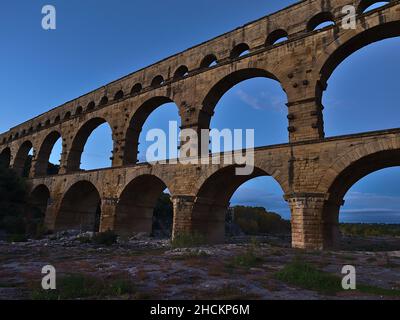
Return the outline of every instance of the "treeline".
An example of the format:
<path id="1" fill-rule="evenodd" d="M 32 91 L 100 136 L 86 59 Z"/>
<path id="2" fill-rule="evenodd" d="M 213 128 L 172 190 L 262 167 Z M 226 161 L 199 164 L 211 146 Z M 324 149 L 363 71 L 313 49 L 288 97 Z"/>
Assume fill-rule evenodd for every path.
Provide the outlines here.
<path id="1" fill-rule="evenodd" d="M 250 235 L 269 234 L 275 234 L 290 233 L 291 228 L 290 221 L 284 220 L 279 214 L 272 212 L 268 212 L 265 208 L 261 207 L 236 206 L 232 208 L 233 213 L 233 222 L 239 226 L 242 231 L 246 234 Z"/>
<path id="2" fill-rule="evenodd" d="M 0 231 L 11 241 L 22 241 L 29 237 L 39 237 L 44 231 L 44 218 L 43 214 L 40 210 L 29 204 L 28 188 L 25 179 L 18 176 L 13 170 L 0 166 Z"/>
<path id="3" fill-rule="evenodd" d="M 364 237 L 371 236 L 389 236 L 400 237 L 400 224 L 364 224 L 360 223 L 356 224 L 340 224 L 340 230 L 342 234 L 350 236 L 360 236 Z"/>

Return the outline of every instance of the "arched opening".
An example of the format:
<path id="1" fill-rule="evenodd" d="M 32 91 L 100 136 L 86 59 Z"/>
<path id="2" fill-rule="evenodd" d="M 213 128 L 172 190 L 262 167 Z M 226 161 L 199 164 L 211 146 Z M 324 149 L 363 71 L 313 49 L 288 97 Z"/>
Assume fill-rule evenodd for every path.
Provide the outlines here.
<path id="1" fill-rule="evenodd" d="M 189 74 L 189 71 L 187 67 L 188 66 L 182 65 L 175 71 L 173 79 L 174 78 L 176 80 L 181 79 L 185 77 Z"/>
<path id="2" fill-rule="evenodd" d="M 17 153 L 14 161 L 13 168 L 17 173 L 18 174 L 23 176 L 24 177 L 29 177 L 29 175 L 31 167 L 33 155 L 33 146 L 31 142 L 29 141 L 25 141 L 20 147 Z"/>
<path id="3" fill-rule="evenodd" d="M 27 229 L 28 227 L 27 233 L 32 235 L 36 235 L 41 232 L 41 228 L 43 231 L 45 221 L 45 217 L 50 196 L 50 192 L 46 185 L 39 185 L 31 192 L 30 197 L 30 211 L 27 217 Z"/>
<path id="4" fill-rule="evenodd" d="M 101 199 L 98 191 L 94 185 L 87 181 L 80 181 L 71 186 L 64 196 L 61 203 L 59 211 L 56 218 L 55 227 L 56 231 L 63 230 L 73 230 L 99 232 L 101 213 Z"/>
<path id="5" fill-rule="evenodd" d="M 67 169 L 68 172 L 77 171 L 81 169 L 85 170 L 89 170 L 108 167 L 111 165 L 111 159 L 113 148 L 112 132 L 111 128 L 104 118 L 93 118 L 84 124 L 79 130 L 74 139 L 68 156 Z"/>
<path id="6" fill-rule="evenodd" d="M 142 85 L 140 83 L 138 83 L 136 84 L 132 87 L 130 94 L 132 95 L 136 95 L 139 94 L 142 90 Z"/>
<path id="7" fill-rule="evenodd" d="M 307 31 L 310 31 L 321 30 L 325 28 L 330 26 L 335 25 L 334 18 L 333 14 L 330 12 L 322 12 L 312 17 L 314 18 L 311 18 L 307 25 Z"/>
<path id="8" fill-rule="evenodd" d="M 250 49 L 248 45 L 246 43 L 242 43 L 237 45 L 232 49 L 232 50 L 230 54 L 230 58 L 233 59 L 244 56 L 250 53 Z"/>
<path id="9" fill-rule="evenodd" d="M 114 97 L 114 100 L 117 101 L 123 99 L 124 95 L 124 92 L 121 90 L 120 90 L 117 92 L 116 93 Z"/>
<path id="10" fill-rule="evenodd" d="M 193 232 L 201 234 L 205 236 L 207 241 L 211 243 L 219 243 L 224 242 L 226 231 L 229 231 L 229 222 L 227 225 L 227 219 L 234 222 L 241 232 L 244 231 L 249 234 L 264 233 L 273 230 L 285 232 L 290 236 L 290 231 L 288 222 L 283 221 L 281 217 L 267 213 L 260 207 L 272 206 L 266 210 L 278 209 L 285 218 L 289 217 L 289 210 L 283 200 L 283 192 L 279 185 L 276 181 L 272 183 L 268 173 L 261 169 L 256 167 L 251 175 L 243 176 L 237 175 L 234 166 L 230 166 L 217 171 L 204 182 L 196 196 L 192 217 L 193 228 Z M 265 223 L 271 216 L 274 223 L 279 221 L 279 228 L 286 226 L 287 230 L 278 229 L 277 225 L 269 225 L 259 226 L 258 223 L 261 219 Z M 272 190 L 261 190 L 265 186 L 270 186 Z M 268 177 L 266 183 L 259 178 L 261 177 Z M 250 187 L 251 190 L 246 189 L 246 185 Z M 237 217 L 235 217 L 235 210 L 237 210 Z M 259 206 L 258 210 L 254 208 Z M 255 190 L 259 191 L 258 195 Z M 270 199 L 266 199 L 269 195 Z"/>
<path id="11" fill-rule="evenodd" d="M 69 120 L 71 117 L 71 112 L 69 111 L 65 114 L 64 119 L 65 120 Z"/>
<path id="12" fill-rule="evenodd" d="M 164 78 L 160 75 L 157 76 L 153 79 L 151 83 L 151 87 L 155 88 L 160 86 L 164 84 Z"/>
<path id="13" fill-rule="evenodd" d="M 80 106 L 78 106 L 76 110 L 75 115 L 81 115 L 83 111 L 83 108 Z"/>
<path id="14" fill-rule="evenodd" d="M 116 215 L 115 230 L 119 235 L 126 236 L 131 236 L 137 233 L 142 233 L 159 237 L 170 237 L 172 232 L 172 206 L 165 183 L 157 177 L 152 175 L 142 175 L 132 180 L 125 188 L 121 195 L 117 206 Z"/>
<path id="15" fill-rule="evenodd" d="M 400 36 L 400 22 L 386 25 L 367 32 L 356 37 L 337 49 L 327 61 L 322 71 L 323 79 L 329 79 L 327 91 L 323 94 L 324 116 L 324 129 L 327 136 L 333 136 L 377 130 L 381 130 L 400 127 L 400 112 L 397 106 L 400 99 L 397 76 L 400 72 L 400 66 L 398 62 L 398 51 L 400 47 L 400 38 L 395 36 Z"/>
<path id="16" fill-rule="evenodd" d="M 88 103 L 86 110 L 89 111 L 94 110 L 95 108 L 95 103 L 96 102 L 92 101 Z"/>
<path id="17" fill-rule="evenodd" d="M 254 147 L 283 143 L 287 143 L 288 139 L 287 124 L 288 126 L 286 101 L 287 103 L 287 99 L 286 95 L 275 76 L 261 69 L 247 69 L 235 72 L 224 78 L 214 86 L 206 97 L 203 103 L 204 112 L 200 114 L 199 122 L 201 129 L 218 129 L 222 134 L 222 130 L 229 129 L 230 133 L 224 140 L 224 146 L 219 149 L 219 141 L 216 136 L 210 135 L 211 145 L 210 150 L 213 152 L 228 151 L 235 149 L 240 149 L 240 146 L 235 146 L 235 141 L 233 141 L 234 130 L 241 129 L 244 135 L 246 129 L 254 129 Z M 243 138 L 243 147 L 245 147 L 245 141 Z"/>
<path id="18" fill-rule="evenodd" d="M 277 29 L 269 34 L 266 41 L 265 45 L 267 46 L 271 46 L 276 44 L 281 43 L 288 40 L 288 35 L 286 31 L 282 29 Z"/>
<path id="19" fill-rule="evenodd" d="M 60 116 L 56 116 L 56 117 L 54 121 L 55 124 L 58 124 L 61 120 Z"/>
<path id="20" fill-rule="evenodd" d="M 203 59 L 200 64 L 200 69 L 212 67 L 217 65 L 218 63 L 218 61 L 215 55 L 214 54 L 210 54 L 203 58 Z"/>
<path id="21" fill-rule="evenodd" d="M 390 1 L 372 0 L 363 0 L 365 1 L 361 1 L 357 10 L 358 13 L 360 14 L 367 13 L 374 10 L 378 8 L 380 8 L 390 3 Z"/>
<path id="22" fill-rule="evenodd" d="M 55 175 L 58 174 L 60 166 L 60 157 L 62 150 L 62 141 L 60 133 L 55 130 L 46 137 L 41 146 L 38 153 L 37 158 L 35 169 L 35 176 Z"/>
<path id="23" fill-rule="evenodd" d="M 0 167 L 5 168 L 9 168 L 11 159 L 11 152 L 10 148 L 5 148 L 0 154 Z"/>
<path id="24" fill-rule="evenodd" d="M 323 214 L 324 228 L 324 239 L 326 247 L 335 247 L 339 246 L 340 241 L 339 222 L 340 212 L 348 210 L 364 215 L 364 222 L 366 219 L 365 215 L 372 210 L 375 214 L 379 214 L 380 209 L 369 206 L 374 199 L 374 195 L 367 193 L 357 195 L 364 202 L 362 207 L 353 207 L 355 202 L 351 200 L 352 194 L 349 190 L 354 186 L 357 191 L 357 182 L 371 174 L 376 175 L 379 179 L 379 171 L 383 169 L 392 168 L 388 172 L 392 175 L 389 181 L 388 176 L 382 175 L 387 179 L 381 181 L 380 185 L 374 185 L 374 180 L 368 184 L 368 180 L 364 186 L 364 190 L 373 189 L 377 190 L 381 197 L 379 205 L 396 213 L 399 214 L 400 210 L 400 201 L 391 204 L 388 195 L 385 197 L 385 190 L 394 190 L 399 201 L 400 195 L 397 190 L 398 180 L 392 179 L 400 176 L 400 150 L 391 150 L 389 151 L 381 151 L 364 157 L 354 162 L 341 172 L 333 182 L 330 187 L 328 193 L 330 197 L 325 205 Z M 375 221 L 386 222 L 375 215 Z M 400 216 L 397 217 L 396 223 L 400 223 Z M 348 206 L 344 201 L 350 199 Z M 344 203 L 345 207 L 341 208 Z M 344 196 L 348 195 L 347 199 Z"/>
<path id="25" fill-rule="evenodd" d="M 124 164 L 135 164 L 139 162 L 159 161 L 178 157 L 178 144 L 180 123 L 179 110 L 176 104 L 169 97 L 155 97 L 145 102 L 134 114 L 130 122 L 130 125 L 127 131 L 124 157 Z M 159 143 L 160 148 L 156 150 L 154 149 L 155 143 Z M 163 133 L 170 133 L 166 135 Z"/>
<path id="26" fill-rule="evenodd" d="M 99 104 L 101 106 L 103 106 L 109 103 L 107 102 L 109 101 L 107 96 L 103 96 L 105 97 L 102 97 Z"/>

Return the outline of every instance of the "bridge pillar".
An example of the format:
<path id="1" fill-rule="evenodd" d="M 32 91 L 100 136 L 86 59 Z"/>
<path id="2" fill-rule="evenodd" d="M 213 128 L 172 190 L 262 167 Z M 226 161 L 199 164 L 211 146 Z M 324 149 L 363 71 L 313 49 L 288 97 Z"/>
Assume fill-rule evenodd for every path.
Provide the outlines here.
<path id="1" fill-rule="evenodd" d="M 172 239 L 176 238 L 180 234 L 186 234 L 192 232 L 192 214 L 195 200 L 195 196 L 179 195 L 171 197 L 173 205 L 173 224 Z"/>
<path id="2" fill-rule="evenodd" d="M 322 114 L 323 107 L 319 99 L 315 97 L 291 100 L 287 103 L 288 109 L 288 113 L 289 125 L 288 129 L 290 142 L 294 142 L 312 140 L 316 140 L 324 138 L 323 112 Z"/>
<path id="3" fill-rule="evenodd" d="M 292 245 L 294 248 L 318 250 L 322 250 L 325 248 L 323 232 L 324 232 L 323 219 L 322 220 L 326 198 L 326 194 L 320 194 L 303 193 L 299 194 L 286 195 L 285 197 L 289 204 L 291 211 L 292 241 Z"/>
<path id="4" fill-rule="evenodd" d="M 326 201 L 323 213 L 323 225 L 324 247 L 327 248 L 338 248 L 340 244 L 340 238 L 341 238 L 339 226 L 339 214 L 340 208 L 345 202 L 338 203 L 331 201 Z"/>
<path id="5" fill-rule="evenodd" d="M 49 197 L 45 214 L 45 225 L 47 229 L 51 231 L 55 231 L 56 222 L 56 218 L 59 210 L 62 199 L 62 195 L 54 194 L 50 193 L 50 199 Z"/>
<path id="6" fill-rule="evenodd" d="M 173 240 L 178 234 L 196 233 L 204 236 L 206 241 L 209 243 L 220 243 L 224 242 L 225 236 L 225 222 L 227 211 L 228 210 L 226 205 L 219 205 L 207 199 L 190 196 L 174 196 L 172 199 L 174 211 L 173 230 Z"/>
<path id="7" fill-rule="evenodd" d="M 67 153 L 63 153 L 61 161 L 60 166 L 59 174 L 63 174 L 75 171 L 79 171 L 80 170 L 80 166 L 81 156 L 82 151 L 70 149 Z"/>
<path id="8" fill-rule="evenodd" d="M 117 198 L 106 198 L 101 200 L 101 214 L 100 221 L 99 232 L 104 232 L 110 230 L 115 230 L 116 211 L 118 200 Z"/>

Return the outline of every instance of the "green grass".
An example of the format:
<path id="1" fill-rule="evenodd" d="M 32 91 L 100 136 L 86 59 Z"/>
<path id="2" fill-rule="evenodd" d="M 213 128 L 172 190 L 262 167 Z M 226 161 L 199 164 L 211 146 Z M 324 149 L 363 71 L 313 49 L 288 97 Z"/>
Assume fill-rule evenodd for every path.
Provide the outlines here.
<path id="1" fill-rule="evenodd" d="M 259 249 L 259 243 L 255 240 L 252 239 L 252 241 L 251 245 L 247 248 L 245 252 L 234 257 L 226 265 L 227 268 L 252 268 L 257 266 L 264 262 L 264 260 L 257 252 L 258 247 Z"/>
<path id="2" fill-rule="evenodd" d="M 286 283 L 300 287 L 304 289 L 320 292 L 326 294 L 334 294 L 337 292 L 342 290 L 341 285 L 341 281 L 339 277 L 330 274 L 317 269 L 313 266 L 309 264 L 302 262 L 298 260 L 294 260 L 294 261 L 287 265 L 280 271 L 275 274 L 275 278 Z"/>
<path id="3" fill-rule="evenodd" d="M 275 278 L 281 281 L 301 288 L 318 292 L 323 294 L 334 295 L 343 291 L 341 284 L 341 278 L 335 275 L 322 271 L 307 263 L 306 263 L 296 259 L 287 265 L 280 271 L 275 274 Z M 382 296 L 400 296 L 400 290 L 388 289 L 373 286 L 364 284 L 357 284 L 357 291 L 363 293 Z"/>
<path id="4" fill-rule="evenodd" d="M 127 279 L 114 279 L 109 281 L 105 281 L 102 279 L 80 274 L 71 274 L 58 279 L 57 280 L 57 290 L 48 290 L 36 289 L 32 291 L 31 298 L 34 300 L 69 300 L 87 298 L 95 298 L 99 299 L 107 297 L 118 297 L 124 295 L 135 293 L 135 287 L 131 281 Z"/>
<path id="5" fill-rule="evenodd" d="M 206 244 L 206 241 L 205 236 L 198 233 L 181 233 L 176 236 L 172 241 L 172 247 L 175 248 L 186 248 L 202 246 L 202 245 Z"/>

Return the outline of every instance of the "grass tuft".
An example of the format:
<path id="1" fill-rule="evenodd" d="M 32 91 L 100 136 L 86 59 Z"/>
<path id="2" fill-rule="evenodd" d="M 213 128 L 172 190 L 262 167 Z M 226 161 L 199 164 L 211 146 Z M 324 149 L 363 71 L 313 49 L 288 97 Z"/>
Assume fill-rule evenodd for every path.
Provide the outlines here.
<path id="1" fill-rule="evenodd" d="M 97 299 L 112 296 L 120 296 L 135 293 L 135 287 L 131 281 L 127 279 L 116 279 L 108 281 L 90 276 L 79 274 L 71 274 L 58 279 L 57 284 L 57 290 L 47 290 L 37 289 L 32 291 L 31 298 L 34 300 L 70 300 L 86 298 L 95 298 Z"/>
<path id="2" fill-rule="evenodd" d="M 197 233 L 181 233 L 176 236 L 172 241 L 172 247 L 175 248 L 186 248 L 202 246 L 202 245 L 206 244 L 206 240 L 204 236 L 204 235 Z"/>

